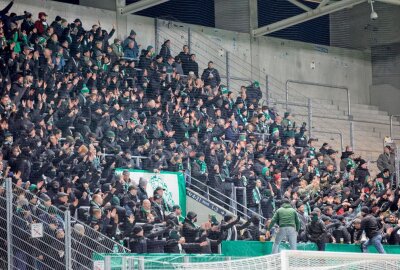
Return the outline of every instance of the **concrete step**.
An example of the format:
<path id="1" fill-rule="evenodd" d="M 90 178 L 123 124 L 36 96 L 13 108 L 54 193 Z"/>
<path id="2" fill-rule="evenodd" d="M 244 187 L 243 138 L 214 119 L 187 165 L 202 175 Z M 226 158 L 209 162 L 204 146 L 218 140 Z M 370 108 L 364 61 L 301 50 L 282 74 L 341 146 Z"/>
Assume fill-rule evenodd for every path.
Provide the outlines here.
<path id="1" fill-rule="evenodd" d="M 367 115 L 365 116 L 374 115 L 378 115 L 389 116 L 388 112 L 377 110 L 359 109 L 352 109 L 351 113 L 353 116 L 356 115 Z M 339 107 L 339 109 L 344 111 L 346 116 L 348 114 L 347 110 L 341 107 Z"/>

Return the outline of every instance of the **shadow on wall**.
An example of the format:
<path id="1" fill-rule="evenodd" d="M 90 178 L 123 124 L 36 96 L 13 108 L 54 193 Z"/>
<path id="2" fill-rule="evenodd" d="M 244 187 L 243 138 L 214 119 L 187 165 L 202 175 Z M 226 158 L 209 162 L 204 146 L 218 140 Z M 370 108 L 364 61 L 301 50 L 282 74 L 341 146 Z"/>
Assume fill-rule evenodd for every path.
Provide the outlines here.
<path id="1" fill-rule="evenodd" d="M 371 105 L 379 106 L 379 109 L 385 111 L 389 112 L 390 115 L 396 115 L 400 114 L 400 106 L 398 106 L 398 102 L 393 102 L 394 100 L 399 101 L 400 99 L 400 89 L 396 88 L 393 86 L 389 84 L 382 84 L 378 85 L 375 85 L 371 86 L 370 92 L 371 98 Z"/>

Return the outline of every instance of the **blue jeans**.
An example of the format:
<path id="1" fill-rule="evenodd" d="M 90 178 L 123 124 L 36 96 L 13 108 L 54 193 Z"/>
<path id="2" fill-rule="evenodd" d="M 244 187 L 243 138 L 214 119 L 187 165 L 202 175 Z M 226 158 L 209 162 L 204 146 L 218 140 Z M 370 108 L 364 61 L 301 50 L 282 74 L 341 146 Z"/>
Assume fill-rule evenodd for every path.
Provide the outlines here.
<path id="1" fill-rule="evenodd" d="M 274 254 L 278 253 L 279 249 L 279 246 L 282 241 L 283 240 L 287 237 L 289 241 L 291 251 L 292 250 L 296 250 L 297 248 L 297 232 L 295 228 L 293 227 L 280 227 L 278 232 L 276 235 L 275 240 L 273 246 L 272 253 Z"/>
<path id="2" fill-rule="evenodd" d="M 362 244 L 361 246 L 363 253 L 367 253 L 368 251 L 368 246 L 372 245 L 375 246 L 375 247 L 379 253 L 383 254 L 386 253 L 381 242 L 382 240 L 382 236 L 381 234 L 377 234 L 377 235 L 363 243 Z"/>

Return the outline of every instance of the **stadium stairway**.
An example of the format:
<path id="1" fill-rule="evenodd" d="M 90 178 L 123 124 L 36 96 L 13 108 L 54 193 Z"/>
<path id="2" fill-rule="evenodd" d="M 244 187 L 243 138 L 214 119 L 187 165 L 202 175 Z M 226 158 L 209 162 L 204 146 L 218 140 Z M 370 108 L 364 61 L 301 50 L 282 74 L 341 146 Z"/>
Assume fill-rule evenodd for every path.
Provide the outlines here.
<path id="1" fill-rule="evenodd" d="M 373 174 L 377 172 L 376 161 L 378 157 L 383 151 L 383 146 L 384 138 L 390 135 L 390 117 L 388 112 L 381 110 L 376 106 L 361 104 L 351 104 L 351 114 L 353 117 L 354 143 L 354 150 L 357 156 L 360 156 L 370 162 L 370 168 Z M 350 123 L 348 120 L 348 111 L 346 101 L 324 100 L 319 100 L 313 99 L 312 108 L 312 119 L 313 137 L 317 137 L 319 141 L 317 145 L 320 147 L 324 142 L 327 142 L 340 152 L 341 146 L 339 135 L 335 133 L 340 132 L 343 137 L 343 147 L 351 144 L 350 139 Z M 294 106 L 292 105 L 287 108 L 293 115 L 298 126 L 303 122 L 308 122 L 308 108 L 304 106 Z M 280 112 L 286 112 L 286 105 L 279 101 L 276 101 L 271 104 Z M 397 121 L 393 121 L 394 126 L 393 132 L 395 136 L 400 136 L 400 123 Z M 321 131 L 332 132 L 332 134 L 320 133 L 316 131 Z M 297 100 L 293 97 L 292 100 Z"/>
<path id="2" fill-rule="evenodd" d="M 241 216 L 244 220 L 248 220 L 254 213 L 253 211 L 232 198 L 241 196 L 242 200 L 247 200 L 248 194 L 243 194 L 244 190 L 241 188 L 234 188 L 232 191 L 234 197 L 228 197 L 222 193 L 206 185 L 201 181 L 194 178 L 186 174 L 187 179 L 186 196 L 186 200 L 187 204 L 186 208 L 196 212 L 199 225 L 208 221 L 210 214 L 215 216 L 218 220 L 222 220 L 225 215 L 230 214 L 236 216 Z M 261 224 L 265 224 L 265 218 L 259 216 Z"/>

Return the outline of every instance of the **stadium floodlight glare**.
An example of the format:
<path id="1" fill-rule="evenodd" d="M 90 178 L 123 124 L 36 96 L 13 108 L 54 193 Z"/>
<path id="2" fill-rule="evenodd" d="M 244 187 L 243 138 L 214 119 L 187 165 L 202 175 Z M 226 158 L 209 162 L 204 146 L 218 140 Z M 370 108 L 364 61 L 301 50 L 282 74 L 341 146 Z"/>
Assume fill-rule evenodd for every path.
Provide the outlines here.
<path id="1" fill-rule="evenodd" d="M 370 16 L 371 20 L 375 20 L 378 19 L 378 14 L 375 12 L 373 4 L 375 2 L 372 0 L 370 1 L 371 7 L 371 12 Z"/>
<path id="2" fill-rule="evenodd" d="M 120 14 L 122 15 L 126 15 L 140 11 L 169 1 L 170 0 L 141 0 L 141 1 L 128 5 L 122 8 L 121 7 Z"/>

